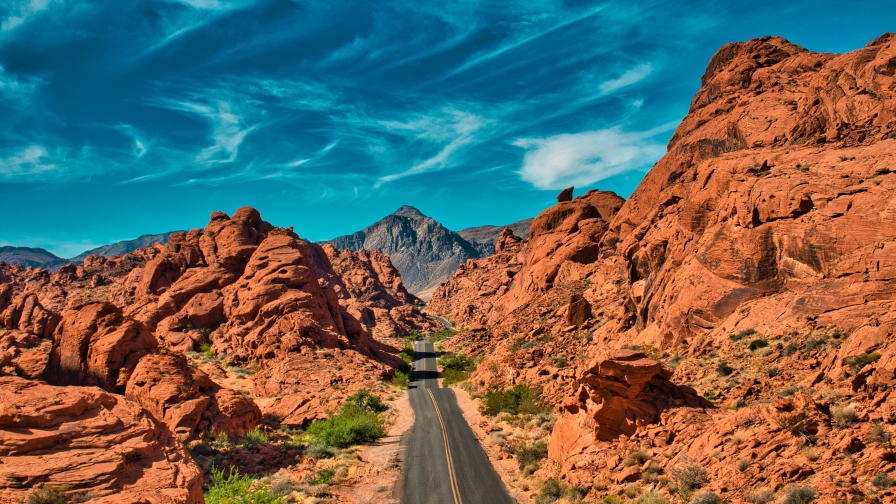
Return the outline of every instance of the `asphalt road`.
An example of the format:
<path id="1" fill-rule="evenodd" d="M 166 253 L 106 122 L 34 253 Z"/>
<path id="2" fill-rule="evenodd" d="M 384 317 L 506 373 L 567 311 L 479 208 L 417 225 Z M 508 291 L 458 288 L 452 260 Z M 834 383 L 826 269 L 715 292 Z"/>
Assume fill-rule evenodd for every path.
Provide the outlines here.
<path id="1" fill-rule="evenodd" d="M 435 319 L 442 324 L 449 330 L 453 332 L 457 332 L 457 331 L 451 324 L 448 320 L 440 316 L 436 315 L 430 315 L 431 318 Z"/>
<path id="2" fill-rule="evenodd" d="M 415 422 L 410 431 L 406 449 L 404 471 L 400 494 L 403 504 L 510 504 L 517 502 L 510 497 L 476 437 L 463 417 L 452 389 L 439 388 L 439 376 L 433 344 L 426 340 L 415 341 L 414 368 L 412 372 L 409 393 L 410 402 L 415 414 Z"/>

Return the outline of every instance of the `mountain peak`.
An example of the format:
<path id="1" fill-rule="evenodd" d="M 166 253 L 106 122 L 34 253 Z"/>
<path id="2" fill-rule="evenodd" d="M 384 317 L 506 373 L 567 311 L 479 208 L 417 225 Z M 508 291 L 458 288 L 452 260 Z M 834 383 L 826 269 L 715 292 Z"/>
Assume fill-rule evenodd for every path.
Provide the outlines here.
<path id="1" fill-rule="evenodd" d="M 418 217 L 426 217 L 421 211 L 414 207 L 408 205 L 404 205 L 394 212 L 393 215 L 417 218 Z"/>

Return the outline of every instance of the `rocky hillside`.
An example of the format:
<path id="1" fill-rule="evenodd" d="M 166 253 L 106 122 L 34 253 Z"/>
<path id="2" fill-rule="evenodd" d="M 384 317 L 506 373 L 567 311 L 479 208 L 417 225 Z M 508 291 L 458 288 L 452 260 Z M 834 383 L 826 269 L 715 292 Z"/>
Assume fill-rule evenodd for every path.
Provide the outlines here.
<path id="1" fill-rule="evenodd" d="M 510 229 L 517 236 L 523 238 L 528 237 L 529 232 L 533 219 L 526 219 L 504 226 L 499 226 L 489 225 L 469 228 L 459 231 L 458 234 L 479 250 L 480 257 L 487 257 L 493 254 L 497 242 L 504 229 Z"/>
<path id="2" fill-rule="evenodd" d="M 80 265 L 89 255 L 99 255 L 108 258 L 128 253 L 143 247 L 149 246 L 155 243 L 165 244 L 170 233 L 163 234 L 147 234 L 132 240 L 126 240 L 89 250 L 73 258 L 67 259 L 59 257 L 45 249 L 39 248 L 4 246 L 0 248 L 0 262 L 27 267 L 45 268 L 53 270 L 67 264 Z"/>
<path id="3" fill-rule="evenodd" d="M 417 309 L 386 254 L 342 252 L 301 240 L 291 229 L 277 228 L 262 220 L 257 210 L 244 206 L 231 216 L 214 211 L 206 228 L 172 233 L 166 245 L 158 244 L 115 257 L 87 256 L 81 266 L 65 265 L 55 272 L 0 263 L 0 457 L 0 502 L 19 502 L 41 484 L 68 485 L 70 491 L 112 501 L 201 503 L 203 473 L 181 444 L 209 436 L 237 440 L 262 422 L 270 428 L 302 427 L 336 409 L 342 397 L 325 391 L 348 394 L 386 379 L 405 366 L 396 349 L 375 340 L 371 334 L 404 333 L 433 326 Z M 294 465 L 296 454 L 272 453 L 261 455 L 238 453 L 240 470 L 251 472 L 271 464 Z"/>
<path id="4" fill-rule="evenodd" d="M 394 213 L 354 234 L 340 237 L 327 242 L 338 250 L 348 249 L 377 251 L 388 254 L 401 275 L 409 291 L 424 300 L 428 300 L 436 286 L 451 275 L 458 266 L 468 259 L 488 256 L 494 248 L 494 241 L 503 228 L 496 226 L 488 226 L 457 232 L 451 231 L 438 222 L 410 206 L 403 206 Z M 529 231 L 525 220 L 515 224 L 519 232 Z"/>
<path id="5" fill-rule="evenodd" d="M 429 309 L 471 329 L 451 343 L 454 348 L 484 356 L 470 382 L 492 389 L 525 383 L 540 389 L 560 414 L 548 437 L 550 462 L 542 462 L 539 474 L 546 479 L 558 473 L 570 484 L 585 488 L 591 498 L 652 492 L 668 495 L 674 503 L 700 492 L 714 492 L 730 502 L 767 502 L 792 495 L 819 495 L 819 502 L 889 502 L 895 498 L 888 482 L 896 466 L 890 439 L 896 425 L 896 395 L 892 394 L 896 366 L 896 35 L 889 34 L 845 55 L 815 53 L 773 36 L 725 46 L 711 59 L 689 112 L 671 139 L 668 150 L 627 201 L 609 192 L 591 191 L 572 200 L 567 193 L 534 220 L 528 241 L 500 249 L 494 257 L 468 261 L 434 293 Z"/>

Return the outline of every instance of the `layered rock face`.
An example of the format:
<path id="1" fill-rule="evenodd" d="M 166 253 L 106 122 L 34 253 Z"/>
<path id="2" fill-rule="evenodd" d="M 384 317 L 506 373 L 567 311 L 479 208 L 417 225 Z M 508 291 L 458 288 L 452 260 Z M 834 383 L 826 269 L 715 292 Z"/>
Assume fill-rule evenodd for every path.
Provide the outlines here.
<path id="1" fill-rule="evenodd" d="M 432 325 L 412 304 L 419 301 L 408 293 L 386 254 L 347 251 L 341 254 L 301 239 L 291 229 L 277 228 L 264 221 L 256 210 L 245 206 L 231 216 L 214 211 L 206 228 L 172 233 L 165 245 L 155 245 L 112 258 L 90 255 L 81 266 L 67 265 L 54 272 L 0 263 L 0 377 L 0 393 L 9 388 L 3 407 L 34 409 L 38 421 L 0 412 L 21 449 L 8 455 L 22 456 L 22 464 L 5 465 L 8 478 L 0 480 L 0 495 L 23 496 L 40 483 L 71 484 L 71 492 L 89 491 L 93 496 L 111 495 L 136 502 L 201 502 L 201 473 L 180 445 L 214 431 L 238 439 L 260 424 L 305 426 L 335 407 L 325 391 L 338 388 L 348 394 L 395 372 L 386 362 L 399 361 L 370 335 L 394 335 Z M 235 391 L 225 365 L 252 376 L 250 386 Z M 46 477 L 39 462 L 44 456 L 55 472 Z M 206 358 L 184 355 L 205 345 Z M 68 447 L 66 440 L 85 438 Z M 266 405 L 262 411 L 251 394 Z"/>
<path id="2" fill-rule="evenodd" d="M 413 306 L 422 304 L 421 300 L 408 292 L 397 269 L 392 264 L 389 256 L 380 252 L 363 250 L 355 251 L 348 249 L 339 252 L 330 244 L 324 244 L 323 249 L 340 281 L 334 282 L 334 289 L 342 305 L 347 309 L 349 314 L 360 322 L 368 332 L 377 337 L 409 334 L 414 331 L 435 330 L 439 327 Z"/>
<path id="3" fill-rule="evenodd" d="M 896 146 L 896 36 L 889 33 L 857 51 L 842 55 L 812 53 L 777 37 L 727 45 L 712 58 L 690 111 L 672 137 L 668 150 L 627 201 L 603 191 L 558 199 L 558 204 L 537 217 L 520 251 L 468 262 L 435 291 L 430 308 L 465 327 L 484 325 L 487 330 L 469 332 L 452 344 L 476 353 L 495 346 L 472 379 L 499 387 L 524 382 L 541 385 L 547 397 L 564 411 L 551 439 L 551 454 L 572 482 L 612 480 L 626 451 L 638 445 L 655 450 L 657 462 L 670 469 L 689 456 L 709 470 L 711 487 L 736 500 L 754 485 L 809 484 L 833 500 L 867 489 L 875 472 L 895 469 L 875 446 L 855 449 L 873 420 L 891 429 L 891 393 L 882 384 L 891 381 L 890 354 L 896 339 L 896 171 L 892 167 Z M 594 366 L 594 358 L 625 346 L 647 350 L 653 360 L 676 366 L 671 383 L 686 383 L 721 404 L 744 409 L 714 412 L 681 388 L 666 390 L 639 406 L 643 386 L 625 379 L 621 389 L 604 379 L 605 364 Z M 817 413 L 817 448 L 835 458 L 809 463 L 810 470 L 796 470 L 799 434 L 783 430 L 774 419 L 792 414 L 786 405 L 763 406 L 796 385 L 807 389 L 803 406 Z M 859 422 L 850 426 L 837 425 L 832 410 L 852 404 Z M 725 433 L 740 439 L 747 431 L 758 440 L 747 447 L 726 445 Z M 756 471 L 728 471 L 741 458 L 758 463 Z M 772 418 L 750 428 L 747 417 Z M 843 452 L 857 462 L 856 468 L 843 461 Z M 664 409 L 671 397 L 685 401 Z M 777 453 L 777 460 L 768 460 L 769 449 Z"/>
<path id="4" fill-rule="evenodd" d="M 0 467 L 0 501 L 18 502 L 28 497 L 32 488 L 40 484 L 67 485 L 73 493 L 90 494 L 92 502 L 115 503 L 148 502 L 194 504 L 203 502 L 201 472 L 184 448 L 175 442 L 167 428 L 157 422 L 137 404 L 94 387 L 56 387 L 16 377 L 0 377 L 0 456 L 4 460 Z"/>

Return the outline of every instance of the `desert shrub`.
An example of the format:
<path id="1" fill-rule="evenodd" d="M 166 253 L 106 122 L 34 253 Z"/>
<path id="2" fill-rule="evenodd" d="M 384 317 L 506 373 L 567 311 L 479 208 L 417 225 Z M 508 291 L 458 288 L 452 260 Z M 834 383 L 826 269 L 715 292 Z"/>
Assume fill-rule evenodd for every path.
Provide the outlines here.
<path id="1" fill-rule="evenodd" d="M 731 375 L 736 369 L 731 366 L 725 361 L 721 361 L 716 368 L 716 371 L 718 375 L 723 377 Z"/>
<path id="2" fill-rule="evenodd" d="M 677 369 L 681 363 L 684 358 L 680 355 L 677 354 L 671 358 L 668 363 L 668 366 L 673 369 Z"/>
<path id="3" fill-rule="evenodd" d="M 258 428 L 254 428 L 246 432 L 246 436 L 238 443 L 248 447 L 251 447 L 270 442 L 270 435 L 263 431 Z"/>
<path id="4" fill-rule="evenodd" d="M 736 462 L 736 467 L 738 471 L 743 472 L 748 468 L 751 463 L 751 459 L 747 456 L 743 456 L 738 458 Z"/>
<path id="5" fill-rule="evenodd" d="M 782 354 L 788 357 L 793 356 L 797 352 L 799 348 L 796 342 L 791 342 L 784 346 L 782 350 Z"/>
<path id="6" fill-rule="evenodd" d="M 872 484 L 876 487 L 881 490 L 885 490 L 890 488 L 896 485 L 896 481 L 890 475 L 886 473 L 878 473 L 872 480 Z"/>
<path id="7" fill-rule="evenodd" d="M 61 485 L 55 486 L 49 485 L 45 485 L 34 490 L 23 503 L 28 504 L 68 504 L 70 501 L 69 496 L 65 493 L 71 488 L 67 485 Z"/>
<path id="8" fill-rule="evenodd" d="M 398 354 L 402 359 L 405 363 L 410 364 L 412 363 L 414 354 L 414 350 L 412 345 L 408 344 Z"/>
<path id="9" fill-rule="evenodd" d="M 360 389 L 359 391 L 346 398 L 346 402 L 342 409 L 344 410 L 352 405 L 366 412 L 375 413 L 381 413 L 387 410 L 388 408 L 378 396 L 371 394 L 367 389 Z"/>
<path id="10" fill-rule="evenodd" d="M 469 379 L 471 373 L 452 369 L 447 369 L 442 372 L 442 387 L 448 387 L 454 384 L 463 382 Z"/>
<path id="11" fill-rule="evenodd" d="M 768 340 L 761 338 L 755 339 L 750 342 L 748 347 L 750 351 L 754 351 L 761 348 L 765 348 L 769 346 Z"/>
<path id="12" fill-rule="evenodd" d="M 685 458 L 681 463 L 670 470 L 670 474 L 678 486 L 677 491 L 686 501 L 692 492 L 708 483 L 708 477 L 706 469 L 696 463 L 695 459 Z"/>
<path id="13" fill-rule="evenodd" d="M 797 435 L 804 433 L 809 415 L 804 411 L 797 411 L 799 412 L 785 413 L 780 414 L 777 419 L 779 426 L 791 432 L 792 434 Z"/>
<path id="14" fill-rule="evenodd" d="M 310 475 L 306 480 L 308 484 L 313 485 L 331 485 L 335 477 L 336 471 L 332 468 L 327 468 Z"/>
<path id="15" fill-rule="evenodd" d="M 798 387 L 794 385 L 791 385 L 786 387 L 779 392 L 779 397 L 788 397 L 793 395 L 797 392 L 799 391 L 799 387 Z"/>
<path id="16" fill-rule="evenodd" d="M 440 358 L 438 363 L 445 369 L 452 369 L 462 371 L 470 371 L 474 370 L 476 366 L 474 361 L 465 355 L 463 354 L 447 354 Z"/>
<path id="17" fill-rule="evenodd" d="M 774 492 L 772 489 L 765 487 L 760 487 L 762 488 L 755 489 L 747 493 L 743 499 L 749 504 L 767 504 L 772 502 L 775 498 Z"/>
<path id="18" fill-rule="evenodd" d="M 623 498 L 619 496 L 613 495 L 608 495 L 603 498 L 600 502 L 602 504 L 623 504 L 624 502 Z"/>
<path id="19" fill-rule="evenodd" d="M 379 398 L 362 389 L 348 398 L 344 404 L 340 413 L 332 415 L 328 419 L 316 421 L 307 429 L 306 434 L 310 437 L 333 447 L 342 448 L 374 441 L 386 434 L 383 421 L 379 414 L 387 408 Z"/>
<path id="20" fill-rule="evenodd" d="M 542 441 L 538 441 L 524 445 L 514 449 L 512 453 L 516 457 L 520 471 L 525 471 L 529 468 L 537 469 L 539 462 L 546 457 L 548 452 L 546 443 Z"/>
<path id="21" fill-rule="evenodd" d="M 650 491 L 642 494 L 635 499 L 635 504 L 667 504 L 668 502 L 666 498 L 661 493 Z"/>
<path id="22" fill-rule="evenodd" d="M 518 385 L 513 388 L 507 390 L 489 391 L 483 397 L 483 404 L 481 408 L 482 413 L 488 416 L 495 416 L 503 411 L 513 414 L 538 414 L 549 410 L 537 392 L 526 385 Z"/>
<path id="23" fill-rule="evenodd" d="M 787 487 L 784 497 L 781 501 L 781 504 L 808 504 L 814 501 L 817 497 L 817 492 L 810 487 L 794 486 Z"/>
<path id="24" fill-rule="evenodd" d="M 206 357 L 210 359 L 214 359 L 216 356 L 212 349 L 210 344 L 208 343 L 202 343 L 201 345 L 200 343 L 199 351 L 205 355 Z"/>
<path id="25" fill-rule="evenodd" d="M 819 338 L 809 338 L 805 343 L 805 348 L 807 352 L 813 352 L 818 350 L 824 347 L 827 342 L 827 337 L 823 336 Z"/>
<path id="26" fill-rule="evenodd" d="M 324 442 L 317 440 L 313 440 L 305 446 L 303 453 L 305 456 L 317 459 L 325 459 L 332 458 L 334 454 L 334 449 L 328 446 Z"/>
<path id="27" fill-rule="evenodd" d="M 435 343 L 441 342 L 447 339 L 452 336 L 453 336 L 454 332 L 447 329 L 442 330 L 433 332 L 428 335 L 430 342 Z"/>
<path id="28" fill-rule="evenodd" d="M 640 466 L 644 464 L 650 457 L 646 450 L 639 447 L 636 447 L 629 451 L 623 461 L 624 465 L 629 466 L 637 465 Z"/>
<path id="29" fill-rule="evenodd" d="M 407 389 L 409 385 L 409 375 L 401 370 L 396 370 L 393 376 L 392 380 L 392 384 L 396 387 L 403 389 Z"/>
<path id="30" fill-rule="evenodd" d="M 589 492 L 588 488 L 578 487 L 569 487 L 566 493 L 567 498 L 573 502 L 581 502 Z"/>
<path id="31" fill-rule="evenodd" d="M 752 328 L 747 328 L 742 330 L 737 333 L 731 335 L 730 338 L 733 341 L 739 341 L 746 338 L 757 334 L 756 330 Z"/>
<path id="32" fill-rule="evenodd" d="M 631 483 L 626 485 L 623 491 L 623 495 L 629 499 L 633 499 L 642 493 L 642 486 L 638 483 Z"/>
<path id="33" fill-rule="evenodd" d="M 820 454 L 817 448 L 813 446 L 809 446 L 800 451 L 804 457 L 811 462 L 815 462 L 820 458 Z"/>
<path id="34" fill-rule="evenodd" d="M 226 476 L 224 470 L 211 467 L 211 483 L 207 485 L 208 491 L 205 495 L 206 504 L 278 504 L 282 503 L 282 497 L 271 490 L 270 486 L 254 479 L 247 475 L 240 475 L 232 466 Z"/>
<path id="35" fill-rule="evenodd" d="M 724 504 L 724 500 L 716 493 L 711 491 L 707 491 L 696 495 L 691 499 L 690 504 Z"/>
<path id="36" fill-rule="evenodd" d="M 856 409 L 854 404 L 849 404 L 847 405 L 836 405 L 831 408 L 831 417 L 835 426 L 839 428 L 847 428 L 856 420 Z"/>
<path id="37" fill-rule="evenodd" d="M 767 375 L 771 378 L 776 377 L 779 373 L 779 368 L 776 366 L 772 366 L 767 369 Z"/>
<path id="38" fill-rule="evenodd" d="M 868 441 L 881 445 L 890 445 L 891 435 L 886 429 L 884 425 L 881 421 L 876 421 L 871 424 L 868 431 Z"/>
<path id="39" fill-rule="evenodd" d="M 558 500 L 563 496 L 564 490 L 563 485 L 556 479 L 548 479 L 544 484 L 535 497 L 535 504 L 549 504 Z"/>
<path id="40" fill-rule="evenodd" d="M 844 362 L 851 367 L 853 371 L 858 371 L 867 365 L 878 361 L 882 356 L 878 351 L 868 353 L 849 357 Z"/>

